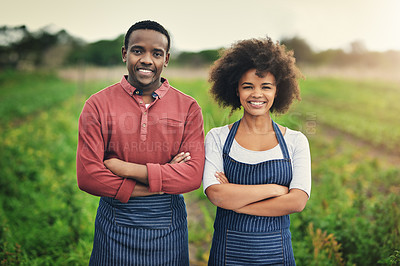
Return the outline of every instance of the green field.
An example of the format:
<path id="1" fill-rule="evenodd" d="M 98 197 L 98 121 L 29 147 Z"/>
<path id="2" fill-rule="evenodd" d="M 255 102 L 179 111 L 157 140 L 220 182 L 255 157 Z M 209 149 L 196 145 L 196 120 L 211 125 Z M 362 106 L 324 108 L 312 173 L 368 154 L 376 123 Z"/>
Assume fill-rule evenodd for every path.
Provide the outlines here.
<path id="1" fill-rule="evenodd" d="M 399 165 L 400 127 L 397 116 L 400 112 L 400 85 L 394 83 L 322 78 L 308 78 L 301 83 L 303 100 L 294 106 L 288 114 L 274 118 L 277 122 L 305 133 L 309 139 L 312 157 L 313 183 L 310 201 L 302 213 L 291 215 L 293 244 L 297 265 L 400 265 L 400 169 Z M 0 265 L 87 265 L 92 245 L 94 221 L 98 199 L 79 190 L 76 183 L 75 158 L 77 139 L 77 121 L 85 99 L 91 94 L 110 84 L 110 81 L 94 82 L 88 81 L 84 83 L 63 80 L 46 73 L 25 74 L 13 72 L 1 72 L 0 77 L 0 149 L 2 153 L 0 164 Z M 186 195 L 189 215 L 189 233 L 192 265 L 206 265 L 212 234 L 212 227 L 215 211 L 200 189 Z M 229 110 L 221 110 L 210 98 L 207 92 L 209 86 L 204 79 L 170 79 L 171 84 L 197 99 L 203 110 L 206 133 L 212 128 L 237 120 L 241 116 L 239 111 L 229 118 Z"/>

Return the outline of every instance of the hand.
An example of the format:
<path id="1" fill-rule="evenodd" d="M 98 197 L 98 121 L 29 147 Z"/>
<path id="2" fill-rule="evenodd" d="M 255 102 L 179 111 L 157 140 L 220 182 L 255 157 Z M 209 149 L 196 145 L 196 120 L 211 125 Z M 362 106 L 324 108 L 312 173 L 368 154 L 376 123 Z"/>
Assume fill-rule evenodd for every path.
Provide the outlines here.
<path id="1" fill-rule="evenodd" d="M 182 152 L 178 154 L 170 161 L 170 164 L 181 163 L 186 162 L 191 159 L 190 153 L 188 152 L 184 153 L 186 152 Z"/>
<path id="2" fill-rule="evenodd" d="M 229 181 L 223 172 L 216 172 L 215 175 L 217 179 L 220 183 L 221 184 L 225 184 L 229 183 Z"/>
<path id="3" fill-rule="evenodd" d="M 271 184 L 269 185 L 273 187 L 275 191 L 275 195 L 276 197 L 284 195 L 289 193 L 289 189 L 288 187 L 276 184 Z"/>
<path id="4" fill-rule="evenodd" d="M 116 158 L 112 158 L 104 161 L 104 165 L 112 172 L 116 175 L 120 176 L 121 177 L 127 177 L 128 174 L 126 170 L 127 164 L 126 162 Z"/>

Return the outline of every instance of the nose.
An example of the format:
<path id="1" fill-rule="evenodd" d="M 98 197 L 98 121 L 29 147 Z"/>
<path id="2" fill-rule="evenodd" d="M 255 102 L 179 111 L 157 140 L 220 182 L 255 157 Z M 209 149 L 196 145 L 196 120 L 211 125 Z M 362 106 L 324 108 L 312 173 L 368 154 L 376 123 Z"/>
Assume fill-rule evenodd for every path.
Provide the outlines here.
<path id="1" fill-rule="evenodd" d="M 261 88 L 256 87 L 252 92 L 252 96 L 256 98 L 258 98 L 262 97 L 262 92 Z"/>
<path id="2" fill-rule="evenodd" d="M 142 64 L 151 65 L 152 63 L 151 57 L 150 53 L 144 53 L 142 57 L 141 56 L 140 61 Z"/>

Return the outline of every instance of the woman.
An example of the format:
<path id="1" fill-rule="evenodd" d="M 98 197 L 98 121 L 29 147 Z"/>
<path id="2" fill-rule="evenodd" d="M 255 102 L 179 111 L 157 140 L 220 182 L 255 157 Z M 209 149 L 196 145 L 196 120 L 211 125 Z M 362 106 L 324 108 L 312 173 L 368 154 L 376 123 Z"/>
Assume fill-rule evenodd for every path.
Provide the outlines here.
<path id="1" fill-rule="evenodd" d="M 270 113 L 280 114 L 287 111 L 294 99 L 300 100 L 300 92 L 297 80 L 300 74 L 294 63 L 293 52 L 285 52 L 285 47 L 266 38 L 241 41 L 232 46 L 214 65 L 210 72 L 211 92 L 219 104 L 233 110 L 243 107 L 243 118 L 231 125 L 212 129 L 207 135 L 205 144 L 206 152 L 206 159 L 203 177 L 203 188 L 210 201 L 218 207 L 214 227 L 214 234 L 210 254 L 209 265 L 295 265 L 291 239 L 289 214 L 303 211 L 309 197 L 311 185 L 311 167 L 308 141 L 302 133 L 284 127 L 275 123 L 271 118 Z"/>

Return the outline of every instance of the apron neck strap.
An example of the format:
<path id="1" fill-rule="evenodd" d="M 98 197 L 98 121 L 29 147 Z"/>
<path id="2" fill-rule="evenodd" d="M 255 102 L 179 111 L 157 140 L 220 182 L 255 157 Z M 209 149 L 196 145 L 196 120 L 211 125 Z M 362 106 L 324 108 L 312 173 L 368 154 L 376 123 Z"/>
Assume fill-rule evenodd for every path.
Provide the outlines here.
<path id="1" fill-rule="evenodd" d="M 279 126 L 272 120 L 272 123 L 274 128 L 275 134 L 281 149 L 284 159 L 290 160 L 289 154 L 286 143 L 280 129 L 279 130 Z"/>
<path id="2" fill-rule="evenodd" d="M 239 125 L 241 120 L 239 120 L 235 122 L 230 130 L 224 145 L 223 149 L 223 153 L 227 155 L 229 155 L 230 150 L 237 131 Z M 290 160 L 290 159 L 286 143 L 281 132 L 281 131 L 276 123 L 272 120 L 273 127 L 279 144 L 282 152 L 283 154 L 284 159 Z"/>
<path id="3" fill-rule="evenodd" d="M 223 149 L 223 153 L 227 155 L 229 154 L 231 147 L 237 131 L 239 124 L 241 120 L 241 119 L 235 122 L 230 130 L 224 145 Z"/>

